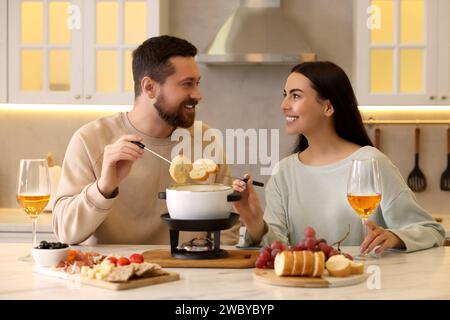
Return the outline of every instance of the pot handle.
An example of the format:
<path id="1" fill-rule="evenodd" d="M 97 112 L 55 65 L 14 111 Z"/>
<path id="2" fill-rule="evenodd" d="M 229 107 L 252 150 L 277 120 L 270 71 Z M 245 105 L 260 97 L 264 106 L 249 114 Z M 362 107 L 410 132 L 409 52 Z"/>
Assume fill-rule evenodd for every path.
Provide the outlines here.
<path id="1" fill-rule="evenodd" d="M 166 199 L 166 192 L 159 192 L 158 194 L 158 198 L 161 199 Z"/>
<path id="2" fill-rule="evenodd" d="M 232 202 L 241 200 L 241 194 L 237 192 L 234 192 L 232 193 L 227 196 L 227 200 L 228 202 Z"/>

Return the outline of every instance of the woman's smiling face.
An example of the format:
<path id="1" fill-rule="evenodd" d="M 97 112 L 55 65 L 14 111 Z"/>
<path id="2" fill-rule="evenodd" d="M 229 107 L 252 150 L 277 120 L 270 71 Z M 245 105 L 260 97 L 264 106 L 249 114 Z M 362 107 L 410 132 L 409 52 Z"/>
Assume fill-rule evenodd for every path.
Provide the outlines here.
<path id="1" fill-rule="evenodd" d="M 287 78 L 283 94 L 284 98 L 281 105 L 286 121 L 286 130 L 288 134 L 303 134 L 307 136 L 311 130 L 318 130 L 323 125 L 326 118 L 327 100 L 321 100 L 317 93 L 312 87 L 312 85 L 309 79 L 303 75 L 297 72 L 293 72 Z"/>

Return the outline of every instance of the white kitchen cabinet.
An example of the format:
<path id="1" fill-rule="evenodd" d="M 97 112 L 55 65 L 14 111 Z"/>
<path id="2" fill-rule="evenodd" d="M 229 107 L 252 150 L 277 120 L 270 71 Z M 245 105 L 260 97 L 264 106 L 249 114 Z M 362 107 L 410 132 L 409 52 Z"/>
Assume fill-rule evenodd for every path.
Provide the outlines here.
<path id="1" fill-rule="evenodd" d="M 131 104 L 134 96 L 133 83 L 131 68 L 131 51 L 149 37 L 159 35 L 167 32 L 168 1 L 164 0 L 9 0 L 8 5 L 9 26 L 8 30 L 9 36 L 9 102 L 18 103 Z"/>
<path id="2" fill-rule="evenodd" d="M 0 1 L 0 103 L 6 102 L 7 98 L 7 1 Z"/>
<path id="3" fill-rule="evenodd" d="M 8 27 L 9 41 L 8 45 L 9 49 L 9 102 L 16 103 L 80 103 L 82 91 L 82 79 L 81 30 L 71 29 L 67 26 L 68 11 L 71 6 L 79 6 L 78 1 L 49 1 L 45 0 L 33 1 L 9 0 L 8 5 L 9 29 Z"/>
<path id="4" fill-rule="evenodd" d="M 448 21 L 449 11 L 443 13 L 441 6 L 447 0 L 440 2 L 433 0 L 356 0 L 355 5 L 355 45 L 356 49 L 355 78 L 356 93 L 360 104 L 367 105 L 433 105 L 442 103 L 440 98 L 444 95 L 438 84 L 440 76 L 449 77 L 449 68 L 444 69 L 438 58 L 442 49 L 442 43 L 438 42 L 438 36 L 443 30 L 443 19 Z M 447 36 L 446 40 L 447 52 L 449 41 Z M 444 31 L 448 34 L 448 28 Z M 447 86 L 446 92 L 450 91 Z"/>

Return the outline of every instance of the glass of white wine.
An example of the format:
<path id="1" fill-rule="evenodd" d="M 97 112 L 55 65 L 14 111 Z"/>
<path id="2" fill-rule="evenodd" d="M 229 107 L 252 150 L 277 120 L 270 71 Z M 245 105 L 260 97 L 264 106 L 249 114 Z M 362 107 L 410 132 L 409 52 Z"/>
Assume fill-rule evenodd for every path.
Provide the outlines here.
<path id="1" fill-rule="evenodd" d="M 366 221 L 377 208 L 381 200 L 381 190 L 380 177 L 378 163 L 376 159 L 371 158 L 369 159 L 361 159 L 353 160 L 347 186 L 347 199 L 351 206 L 361 219 L 363 234 L 362 236 L 363 242 L 367 235 Z M 364 260 L 368 258 L 367 254 L 360 254 L 354 257 L 357 259 Z"/>
<path id="2" fill-rule="evenodd" d="M 50 199 L 50 180 L 47 160 L 43 159 L 22 159 L 20 162 L 17 193 L 16 197 L 19 204 L 31 219 L 32 223 L 32 244 L 33 248 L 37 246 L 36 235 L 37 221 L 39 214 L 43 211 Z M 27 255 L 23 260 L 31 260 L 31 256 Z"/>

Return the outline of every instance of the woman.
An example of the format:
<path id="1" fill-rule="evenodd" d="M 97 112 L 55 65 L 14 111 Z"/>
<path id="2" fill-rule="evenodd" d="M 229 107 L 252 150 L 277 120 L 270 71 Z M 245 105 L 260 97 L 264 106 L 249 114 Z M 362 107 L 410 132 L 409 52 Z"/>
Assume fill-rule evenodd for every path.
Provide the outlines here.
<path id="1" fill-rule="evenodd" d="M 361 245 L 360 249 L 362 253 L 367 253 L 378 247 L 375 252 L 379 254 L 386 249 L 399 249 L 409 252 L 442 245 L 445 233 L 441 225 L 435 222 L 427 212 L 417 204 L 414 194 L 408 187 L 398 170 L 386 156 L 373 146 L 364 128 L 361 116 L 358 109 L 356 98 L 348 78 L 341 68 L 330 62 L 305 62 L 294 67 L 286 80 L 281 108 L 286 119 L 286 130 L 288 134 L 300 134 L 300 139 L 294 154 L 280 161 L 277 171 L 271 177 L 266 188 L 266 208 L 264 213 L 250 179 L 247 183 L 236 179 L 232 184 L 235 190 L 242 193 L 242 200 L 234 204 L 247 230 L 246 244 L 269 244 L 278 239 L 285 243 L 296 244 L 302 239 L 304 227 L 311 226 L 316 230 L 318 237 L 327 239 L 330 243 L 336 241 L 344 235 L 350 226 L 351 232 L 344 245 Z M 368 231 L 366 238 L 362 239 L 362 223 L 347 201 L 346 192 L 351 159 L 373 158 L 378 159 L 381 177 L 382 199 L 380 205 L 366 224 Z"/>

